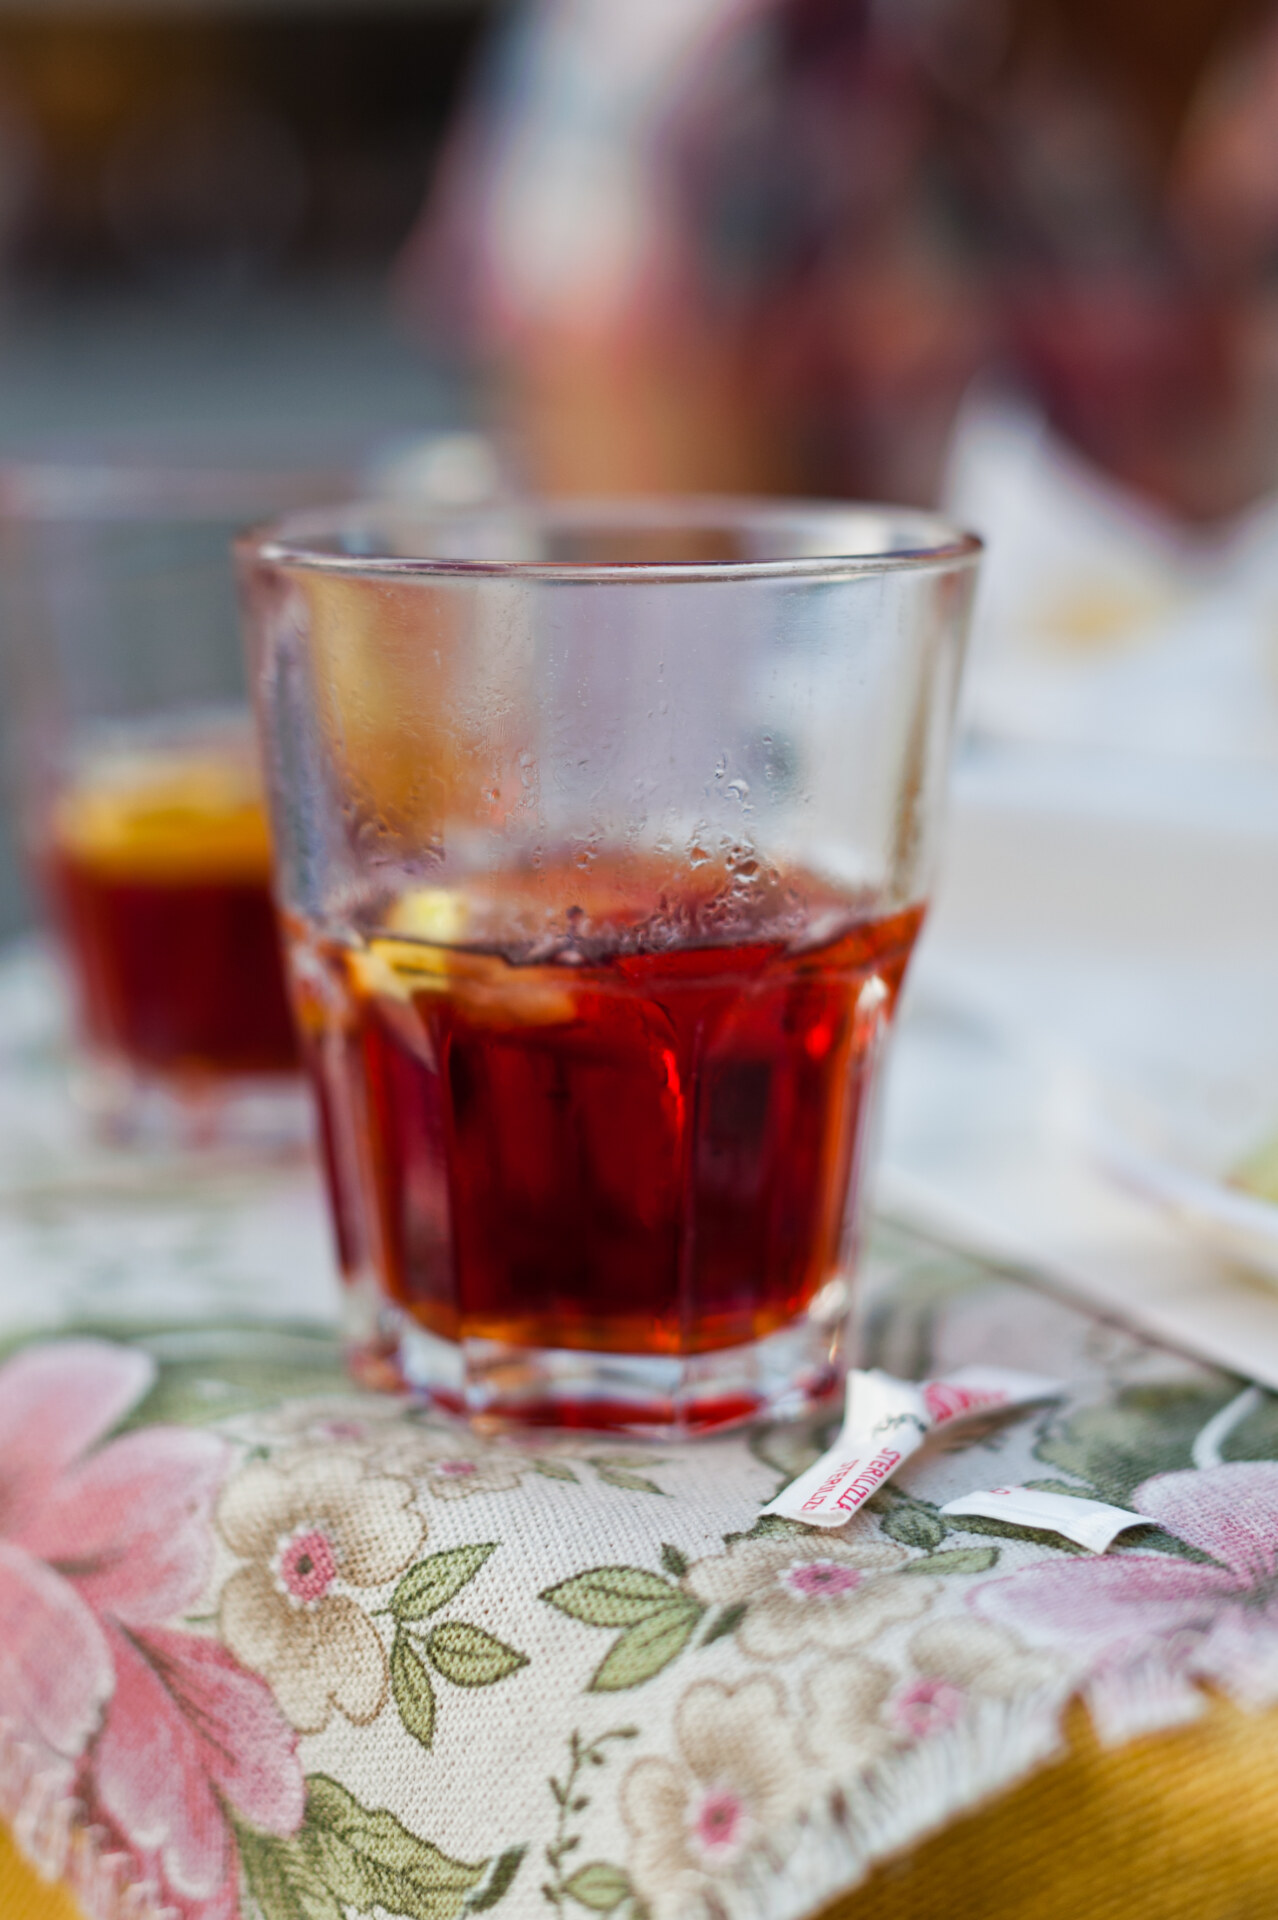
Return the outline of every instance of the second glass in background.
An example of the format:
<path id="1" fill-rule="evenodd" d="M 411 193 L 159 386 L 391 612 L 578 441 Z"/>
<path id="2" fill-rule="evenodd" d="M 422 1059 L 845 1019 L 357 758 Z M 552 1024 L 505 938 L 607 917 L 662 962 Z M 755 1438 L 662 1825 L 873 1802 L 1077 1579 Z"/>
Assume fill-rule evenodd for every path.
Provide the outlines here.
<path id="1" fill-rule="evenodd" d="M 246 702 L 229 542 L 244 525 L 282 507 L 333 498 L 343 486 L 336 469 L 151 462 L 137 456 L 90 461 L 13 463 L 0 469 L 4 644 L 14 698 L 9 701 L 23 843 L 30 872 L 63 939 L 77 1010 L 80 1051 L 75 1090 L 94 1122 L 107 1136 L 183 1146 L 228 1140 L 287 1140 L 304 1134 L 307 1122 L 271 890 L 271 856 L 256 746 Z"/>

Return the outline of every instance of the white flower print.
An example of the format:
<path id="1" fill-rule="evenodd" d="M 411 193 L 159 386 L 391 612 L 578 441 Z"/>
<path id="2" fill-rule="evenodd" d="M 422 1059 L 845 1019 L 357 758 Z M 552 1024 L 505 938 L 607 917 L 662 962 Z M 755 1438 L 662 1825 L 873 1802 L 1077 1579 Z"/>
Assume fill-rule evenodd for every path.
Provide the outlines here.
<path id="1" fill-rule="evenodd" d="M 517 1487 L 534 1463 L 531 1456 L 505 1444 L 488 1442 L 463 1427 L 447 1430 L 408 1425 L 377 1449 L 374 1458 L 377 1468 L 412 1480 L 426 1493 L 436 1499 L 454 1501 L 480 1494 L 509 1491 Z"/>
<path id="2" fill-rule="evenodd" d="M 843 1781 L 871 1765 L 896 1744 L 893 1728 L 884 1712 L 900 1676 L 884 1665 L 853 1652 L 826 1658 L 804 1676 L 801 1693 L 803 1707 L 802 1738 L 805 1749 L 824 1772 Z"/>
<path id="3" fill-rule="evenodd" d="M 782 1661 L 808 1647 L 837 1651 L 866 1644 L 893 1623 L 911 1620 L 929 1608 L 938 1584 L 925 1576 L 893 1577 L 908 1557 L 900 1546 L 872 1539 L 838 1540 L 817 1536 L 768 1535 L 736 1541 L 725 1555 L 695 1563 L 686 1578 L 688 1589 L 708 1606 L 747 1605 L 736 1634 L 739 1647 L 750 1659 Z"/>
<path id="4" fill-rule="evenodd" d="M 366 1451 L 384 1440 L 388 1430 L 402 1423 L 406 1402 L 400 1395 L 333 1395 L 289 1401 L 256 1421 L 257 1430 L 269 1441 L 313 1448 L 334 1446 L 350 1451 Z"/>
<path id="5" fill-rule="evenodd" d="M 368 1472 L 359 1459 L 343 1452 L 308 1453 L 277 1463 L 253 1462 L 229 1481 L 216 1514 L 219 1528 L 229 1547 L 246 1562 L 229 1577 L 220 1596 L 219 1625 L 223 1641 L 239 1661 L 268 1680 L 286 1717 L 299 1732 L 319 1732 L 337 1709 L 359 1725 L 375 1719 L 387 1696 L 387 1661 L 379 1631 L 349 1589 L 374 1589 L 394 1578 L 412 1562 L 426 1532 L 424 1521 L 410 1506 L 414 1491 L 405 1480 Z"/>
<path id="6" fill-rule="evenodd" d="M 887 1713 L 901 1738 L 911 1739 L 929 1736 L 955 1723 L 973 1699 L 1007 1700 L 1050 1687 L 1062 1673 L 1058 1662 L 1046 1654 L 1025 1649 L 1009 1632 L 972 1618 L 952 1616 L 929 1622 L 911 1637 L 908 1651 L 916 1673 L 889 1702 Z"/>
<path id="7" fill-rule="evenodd" d="M 776 1835 L 804 1806 L 804 1767 L 789 1720 L 783 1690 L 771 1676 L 757 1676 L 732 1688 L 713 1681 L 698 1681 L 684 1695 L 675 1714 L 675 1757 L 642 1759 L 632 1766 L 622 1786 L 621 1811 L 632 1841 L 629 1865 L 632 1881 L 658 1920 L 674 1920 L 697 1894 L 712 1896 L 717 1881 L 734 1869 L 750 1848 Z"/>
<path id="8" fill-rule="evenodd" d="M 983 1700 L 1007 1700 L 1048 1688 L 1061 1676 L 1060 1666 L 1050 1657 L 1024 1649 L 1011 1635 L 964 1616 L 950 1616 L 926 1622 L 908 1640 L 910 1671 L 903 1675 L 853 1652 L 826 1659 L 805 1675 L 801 1691 L 804 1713 L 801 1736 L 806 1750 L 821 1768 L 843 1779 L 875 1762 L 892 1749 L 927 1739 L 955 1724 L 973 1703 Z"/>

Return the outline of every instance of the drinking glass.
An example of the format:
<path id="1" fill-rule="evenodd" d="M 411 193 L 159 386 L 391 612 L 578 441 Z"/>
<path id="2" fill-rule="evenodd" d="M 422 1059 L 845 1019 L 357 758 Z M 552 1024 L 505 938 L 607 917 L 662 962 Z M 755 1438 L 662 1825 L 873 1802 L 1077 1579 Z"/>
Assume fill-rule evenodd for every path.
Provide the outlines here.
<path id="1" fill-rule="evenodd" d="M 294 1003 L 323 1118 L 323 1142 L 356 1370 L 469 1413 L 535 1423 L 688 1431 L 800 1408 L 837 1391 L 843 1372 L 872 1086 L 907 961 L 924 913 L 979 541 L 921 513 L 833 504 L 677 500 L 602 504 L 517 504 L 442 516 L 366 507 L 287 519 L 240 544 L 251 670 L 261 723 Z"/>
<path id="2" fill-rule="evenodd" d="M 180 1146 L 227 1140 L 291 1139 L 306 1131 L 307 1114 L 270 890 L 270 852 L 256 744 L 245 694 L 229 543 L 233 532 L 274 510 L 336 496 L 342 489 L 334 472 L 165 464 L 120 454 L 101 461 L 20 461 L 0 468 L 3 640 L 12 679 L 12 735 L 22 836 L 30 870 L 62 938 L 78 1009 L 80 1050 L 74 1084 L 82 1103 L 104 1134 Z"/>

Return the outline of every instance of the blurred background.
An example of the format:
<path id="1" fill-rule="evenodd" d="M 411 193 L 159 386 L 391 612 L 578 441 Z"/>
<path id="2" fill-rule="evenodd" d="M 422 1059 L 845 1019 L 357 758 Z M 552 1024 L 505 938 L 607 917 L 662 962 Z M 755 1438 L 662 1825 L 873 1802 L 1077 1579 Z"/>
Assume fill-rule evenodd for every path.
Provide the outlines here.
<path id="1" fill-rule="evenodd" d="M 422 205 L 444 134 L 495 8 L 481 0 L 145 0 L 119 6 L 98 0 L 8 0 L 0 6 L 0 459 L 65 457 L 154 440 L 229 463 L 246 444 L 286 459 L 345 460 L 471 419 L 472 402 L 461 365 L 394 316 L 387 288 L 391 266 Z M 30 910 L 7 831 L 0 839 L 0 936 L 23 926 Z"/>
<path id="2" fill-rule="evenodd" d="M 1222 804 L 1278 823 L 1278 23 L 1263 0 L 0 0 L 0 459 L 53 456 L 154 432 L 232 462 L 250 443 L 379 473 L 433 432 L 483 429 L 508 483 L 566 489 L 727 488 L 943 501 L 993 537 L 967 703 L 967 765 L 974 779 L 1185 812 Z M 0 933 L 17 928 L 27 911 L 10 850 L 0 861 Z"/>

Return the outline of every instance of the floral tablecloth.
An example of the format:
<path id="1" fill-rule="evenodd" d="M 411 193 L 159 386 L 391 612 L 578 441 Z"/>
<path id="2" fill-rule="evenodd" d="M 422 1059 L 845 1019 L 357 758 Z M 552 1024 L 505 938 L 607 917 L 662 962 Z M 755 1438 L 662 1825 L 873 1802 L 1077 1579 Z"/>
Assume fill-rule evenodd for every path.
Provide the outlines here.
<path id="1" fill-rule="evenodd" d="M 111 1210 L 98 1190 L 46 1180 L 32 1227 L 29 1184 L 0 1200 L 9 1249 L 0 1298 L 9 1333 L 0 1356 L 0 1812 L 22 1852 L 97 1920 L 449 1920 L 492 1908 L 509 1917 L 615 1915 L 618 1920 L 800 1920 L 933 1832 L 1059 1758 L 1080 1699 L 1102 1743 L 1120 1744 L 1203 1715 L 1212 1692 L 1256 1710 L 1278 1700 L 1278 1401 L 1089 1315 L 1045 1291 L 892 1227 L 880 1227 L 865 1268 L 864 1359 L 912 1378 L 978 1359 L 1057 1373 L 1070 1384 L 1062 1403 L 940 1436 L 841 1533 L 822 1535 L 759 1510 L 823 1445 L 819 1426 L 778 1426 L 692 1444 L 486 1438 L 345 1383 L 327 1315 L 331 1284 L 317 1251 L 310 1317 L 249 1319 L 243 1304 L 264 1243 L 225 1224 L 283 1201 L 224 1190 L 199 1260 L 183 1260 L 171 1221 L 190 1214 L 170 1168 L 167 1190 Z M 1083 1493 L 1132 1508 L 1148 1520 L 1101 1559 L 1042 1533 L 938 1511 L 954 1494 L 1011 1482 Z M 121 1274 L 94 1311 L 82 1264 L 109 1251 Z M 296 1308 L 310 1222 L 280 1280 Z M 283 1176 L 300 1221 L 316 1204 L 305 1175 Z"/>

